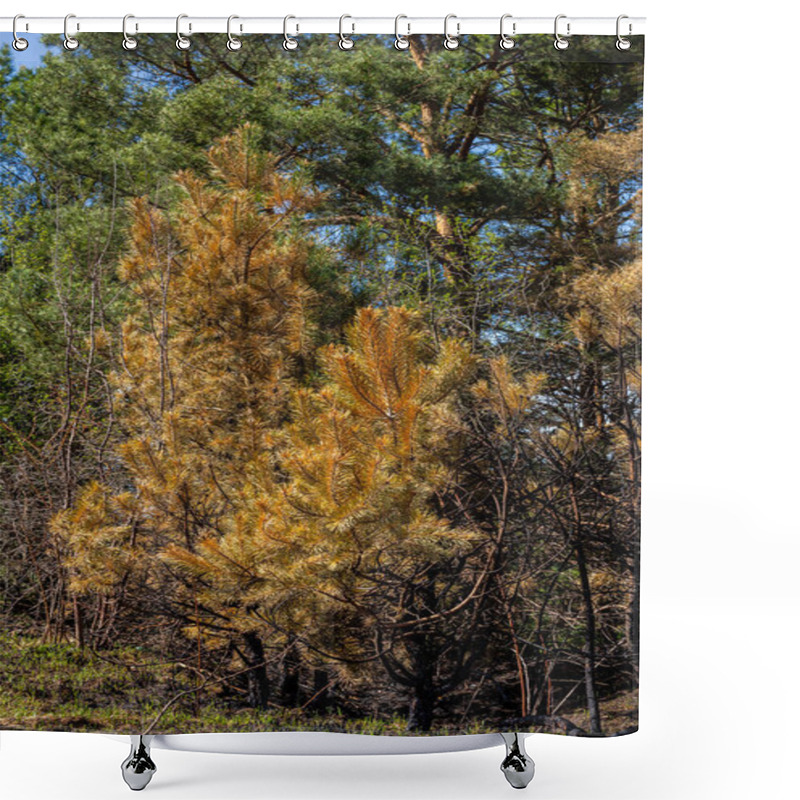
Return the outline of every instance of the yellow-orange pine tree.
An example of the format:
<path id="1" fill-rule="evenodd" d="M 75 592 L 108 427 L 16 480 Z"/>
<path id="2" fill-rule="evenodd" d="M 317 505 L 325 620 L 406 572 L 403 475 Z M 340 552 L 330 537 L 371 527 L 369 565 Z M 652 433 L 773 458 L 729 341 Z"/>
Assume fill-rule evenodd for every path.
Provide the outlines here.
<path id="1" fill-rule="evenodd" d="M 165 581 L 160 555 L 174 545 L 193 553 L 198 542 L 221 540 L 236 530 L 243 510 L 274 483 L 274 433 L 286 420 L 290 393 L 311 355 L 313 327 L 309 313 L 316 299 L 307 277 L 310 245 L 294 231 L 297 223 L 315 203 L 315 195 L 300 179 L 279 173 L 275 157 L 257 150 L 257 130 L 247 125 L 209 150 L 210 179 L 182 171 L 175 179 L 184 197 L 174 216 L 161 212 L 145 199 L 133 201 L 129 252 L 119 271 L 135 297 L 133 310 L 123 325 L 119 367 L 111 379 L 116 391 L 116 413 L 125 438 L 118 449 L 129 487 L 123 494 L 96 483 L 86 487 L 76 505 L 53 520 L 53 529 L 70 554 L 74 591 L 111 592 L 131 572 L 154 587 Z M 262 626 L 222 595 L 210 606 L 197 605 L 197 585 L 172 581 L 165 585 L 167 603 L 188 622 L 185 632 L 217 642 L 236 636 L 251 664 L 263 663 Z M 250 702 L 263 706 L 267 693 L 263 671 L 250 675 Z"/>
<path id="2" fill-rule="evenodd" d="M 340 672 L 353 677 L 353 664 L 380 660 L 393 680 L 411 691 L 410 728 L 429 729 L 435 700 L 446 684 L 441 655 L 454 645 L 445 628 L 463 621 L 457 610 L 468 608 L 469 589 L 481 578 L 483 562 L 478 555 L 485 542 L 476 529 L 455 523 L 443 513 L 443 497 L 455 488 L 453 464 L 463 445 L 456 402 L 459 392 L 470 383 L 476 361 L 463 344 L 447 340 L 435 351 L 419 318 L 402 308 L 360 310 L 348 331 L 346 346 L 329 346 L 321 355 L 325 379 L 319 388 L 300 387 L 293 394 L 293 421 L 286 429 L 279 457 L 287 482 L 260 495 L 236 531 L 201 542 L 194 552 L 177 544 L 170 547 L 168 558 L 189 572 L 211 581 L 208 592 L 230 593 L 241 606 L 257 608 L 259 616 L 294 635 L 311 651 L 340 666 Z"/>

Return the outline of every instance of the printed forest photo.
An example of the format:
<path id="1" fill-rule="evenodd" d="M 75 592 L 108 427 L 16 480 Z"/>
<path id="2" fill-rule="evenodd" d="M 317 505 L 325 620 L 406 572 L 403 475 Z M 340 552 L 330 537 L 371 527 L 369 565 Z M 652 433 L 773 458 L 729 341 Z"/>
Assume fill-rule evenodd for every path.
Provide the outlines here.
<path id="1" fill-rule="evenodd" d="M 334 36 L 300 36 L 298 50 L 286 51 L 277 36 L 251 36 L 233 53 L 220 35 L 196 35 L 182 52 L 170 34 L 141 36 L 137 50 L 124 51 L 118 34 L 80 34 L 80 48 L 65 52 L 57 36 L 32 37 L 26 54 L 0 48 L 0 729 L 145 733 L 308 730 L 376 734 L 464 734 L 513 730 L 609 737 L 638 729 L 641 337 L 642 38 L 620 53 L 611 37 L 575 37 L 559 52 L 548 35 L 521 37 L 506 51 L 494 35 L 465 36 L 449 51 L 439 36 L 413 35 L 408 51 L 395 50 L 392 37 L 356 37 L 353 51 L 339 51 Z"/>

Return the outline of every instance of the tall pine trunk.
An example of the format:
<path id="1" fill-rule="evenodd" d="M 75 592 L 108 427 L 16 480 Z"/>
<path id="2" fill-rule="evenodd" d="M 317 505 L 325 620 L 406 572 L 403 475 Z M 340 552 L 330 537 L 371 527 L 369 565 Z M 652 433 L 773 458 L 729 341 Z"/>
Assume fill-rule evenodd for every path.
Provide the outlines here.
<path id="1" fill-rule="evenodd" d="M 281 690 L 281 704 L 285 707 L 289 708 L 296 707 L 299 703 L 301 659 L 296 644 L 292 643 L 288 649 L 282 660 L 282 670 L 283 672 Z"/>
<path id="2" fill-rule="evenodd" d="M 407 728 L 410 731 L 421 731 L 426 732 L 430 730 L 432 725 L 436 698 L 432 665 L 420 675 L 412 691 Z"/>
<path id="3" fill-rule="evenodd" d="M 590 722 L 590 733 L 595 734 L 602 734 L 601 720 L 596 688 L 596 650 L 595 646 L 596 628 L 592 597 L 585 555 L 579 532 L 576 546 L 576 554 L 584 603 L 586 627 L 585 647 L 584 656 L 585 689 Z"/>
<path id="4" fill-rule="evenodd" d="M 323 712 L 328 708 L 330 701 L 329 697 L 330 679 L 326 669 L 315 668 L 313 672 L 313 694 L 311 699 L 307 704 L 308 708 L 315 711 Z"/>
<path id="5" fill-rule="evenodd" d="M 251 668 L 246 672 L 247 680 L 248 702 L 251 707 L 261 710 L 266 710 L 269 696 L 269 681 L 266 670 L 265 654 L 262 642 L 256 633 L 250 632 L 244 634 L 245 655 L 247 666 Z"/>
<path id="6" fill-rule="evenodd" d="M 429 633 L 421 631 L 410 638 L 409 651 L 413 668 L 413 682 L 411 692 L 407 730 L 428 732 L 432 725 L 437 692 L 435 685 L 436 661 L 436 648 Z M 430 584 L 420 591 L 426 600 L 427 608 L 435 608 L 435 598 Z"/>

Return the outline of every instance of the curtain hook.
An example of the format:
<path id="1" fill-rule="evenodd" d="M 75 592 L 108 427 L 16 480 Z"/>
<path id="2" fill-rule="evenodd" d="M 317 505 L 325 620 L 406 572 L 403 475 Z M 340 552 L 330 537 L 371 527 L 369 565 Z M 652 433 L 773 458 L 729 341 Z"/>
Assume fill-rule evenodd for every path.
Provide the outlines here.
<path id="1" fill-rule="evenodd" d="M 500 20 L 500 32 L 499 47 L 504 50 L 512 49 L 515 45 L 515 40 L 504 31 L 504 24 L 506 19 L 512 18 L 512 14 L 503 14 Z M 516 23 L 512 21 L 512 35 L 516 34 Z"/>
<path id="2" fill-rule="evenodd" d="M 620 32 L 621 26 L 621 20 L 630 18 L 626 15 L 621 15 L 617 18 L 616 31 L 617 38 L 616 45 L 617 49 L 621 51 L 626 51 L 631 47 L 631 43 L 629 39 L 623 37 Z M 628 26 L 628 35 L 631 35 L 632 31 L 632 25 L 629 21 Z"/>
<path id="3" fill-rule="evenodd" d="M 284 17 L 283 30 L 284 40 L 282 44 L 284 51 L 292 51 L 298 48 L 298 41 L 290 36 L 288 33 L 288 24 L 289 20 L 294 20 L 297 18 L 291 15 L 288 15 Z"/>
<path id="4" fill-rule="evenodd" d="M 189 17 L 187 14 L 179 14 L 176 19 L 176 48 L 180 50 L 188 50 L 191 45 L 191 40 L 182 34 L 180 28 L 181 20 Z M 191 32 L 191 24 L 189 29 Z"/>
<path id="5" fill-rule="evenodd" d="M 555 49 L 562 51 L 568 48 L 569 44 L 568 40 L 560 35 L 558 28 L 560 19 L 566 19 L 568 15 L 560 14 L 555 17 L 554 28 L 554 45 Z M 567 36 L 571 36 L 571 23 L 567 21 Z"/>
<path id="6" fill-rule="evenodd" d="M 407 23 L 407 34 L 403 35 L 399 34 L 399 23 L 401 19 L 408 19 L 407 15 L 398 15 L 395 19 L 395 38 L 394 47 L 398 50 L 405 50 L 409 48 L 409 42 L 407 37 L 410 35 L 410 23 Z"/>
<path id="7" fill-rule="evenodd" d="M 234 19 L 239 19 L 239 17 L 235 15 L 228 16 L 227 27 L 227 32 L 228 40 L 226 46 L 229 51 L 238 51 L 242 46 L 242 41 L 231 33 L 231 24 Z M 240 33 L 242 29 L 240 24 Z"/>
<path id="8" fill-rule="evenodd" d="M 14 16 L 12 24 L 12 32 L 13 38 L 12 47 L 17 51 L 24 51 L 29 45 L 29 41 L 18 36 L 17 31 L 18 19 L 25 19 L 24 15 L 19 14 Z M 26 25 L 26 31 L 27 29 L 27 23 Z"/>
<path id="9" fill-rule="evenodd" d="M 343 33 L 343 24 L 345 19 L 353 19 L 350 15 L 345 14 L 340 17 L 339 24 L 339 40 L 338 45 L 341 50 L 349 50 L 353 48 L 354 44 L 353 40 Z M 351 23 L 352 32 L 354 32 L 354 23 Z"/>
<path id="10" fill-rule="evenodd" d="M 444 24 L 444 36 L 443 45 L 446 50 L 453 50 L 457 49 L 459 45 L 458 36 L 460 32 L 460 23 L 457 18 L 457 15 L 453 14 L 449 14 L 445 17 Z M 448 32 L 448 24 L 450 19 L 456 19 L 456 33 L 454 36 Z"/>
<path id="11" fill-rule="evenodd" d="M 123 17 L 122 28 L 123 39 L 122 44 L 123 49 L 130 51 L 134 50 L 138 45 L 137 39 L 129 35 L 127 31 L 127 23 L 129 19 L 135 19 L 134 15 L 128 14 Z M 138 30 L 138 25 L 136 25 L 136 29 Z"/>
<path id="12" fill-rule="evenodd" d="M 63 46 L 65 50 L 73 51 L 79 47 L 79 41 L 70 35 L 68 29 L 69 20 L 77 17 L 75 14 L 67 14 L 64 19 L 64 33 Z"/>

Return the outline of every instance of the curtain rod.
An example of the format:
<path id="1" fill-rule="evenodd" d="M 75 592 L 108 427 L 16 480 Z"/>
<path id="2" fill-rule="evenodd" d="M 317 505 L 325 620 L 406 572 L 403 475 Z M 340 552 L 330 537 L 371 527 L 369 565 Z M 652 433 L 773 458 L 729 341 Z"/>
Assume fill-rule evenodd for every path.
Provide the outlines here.
<path id="1" fill-rule="evenodd" d="M 366 17 L 345 15 L 341 17 L 290 16 L 286 17 L 205 17 L 181 15 L 179 20 L 173 17 L 152 17 L 128 15 L 126 29 L 128 34 L 176 33 L 179 24 L 180 34 L 188 36 L 194 33 L 226 33 L 230 30 L 236 34 L 283 34 L 287 31 L 293 35 L 314 33 L 358 35 L 377 34 L 394 35 L 398 29 L 401 34 L 441 34 L 449 32 L 453 35 L 482 34 L 499 34 L 501 27 L 500 17 L 461 17 L 450 14 L 446 23 L 444 17 L 421 17 L 401 15 L 397 17 Z M 0 31 L 22 34 L 65 33 L 65 26 L 70 37 L 82 33 L 123 32 L 123 17 L 95 17 L 72 15 L 66 17 L 27 17 L 18 15 L 14 26 L 15 17 L 0 17 Z M 614 17 L 574 17 L 559 14 L 557 22 L 560 35 L 618 35 L 618 19 Z M 519 17 L 505 14 L 502 26 L 507 35 L 553 34 L 556 27 L 556 17 Z M 640 35 L 645 33 L 645 18 L 622 16 L 622 36 Z"/>

